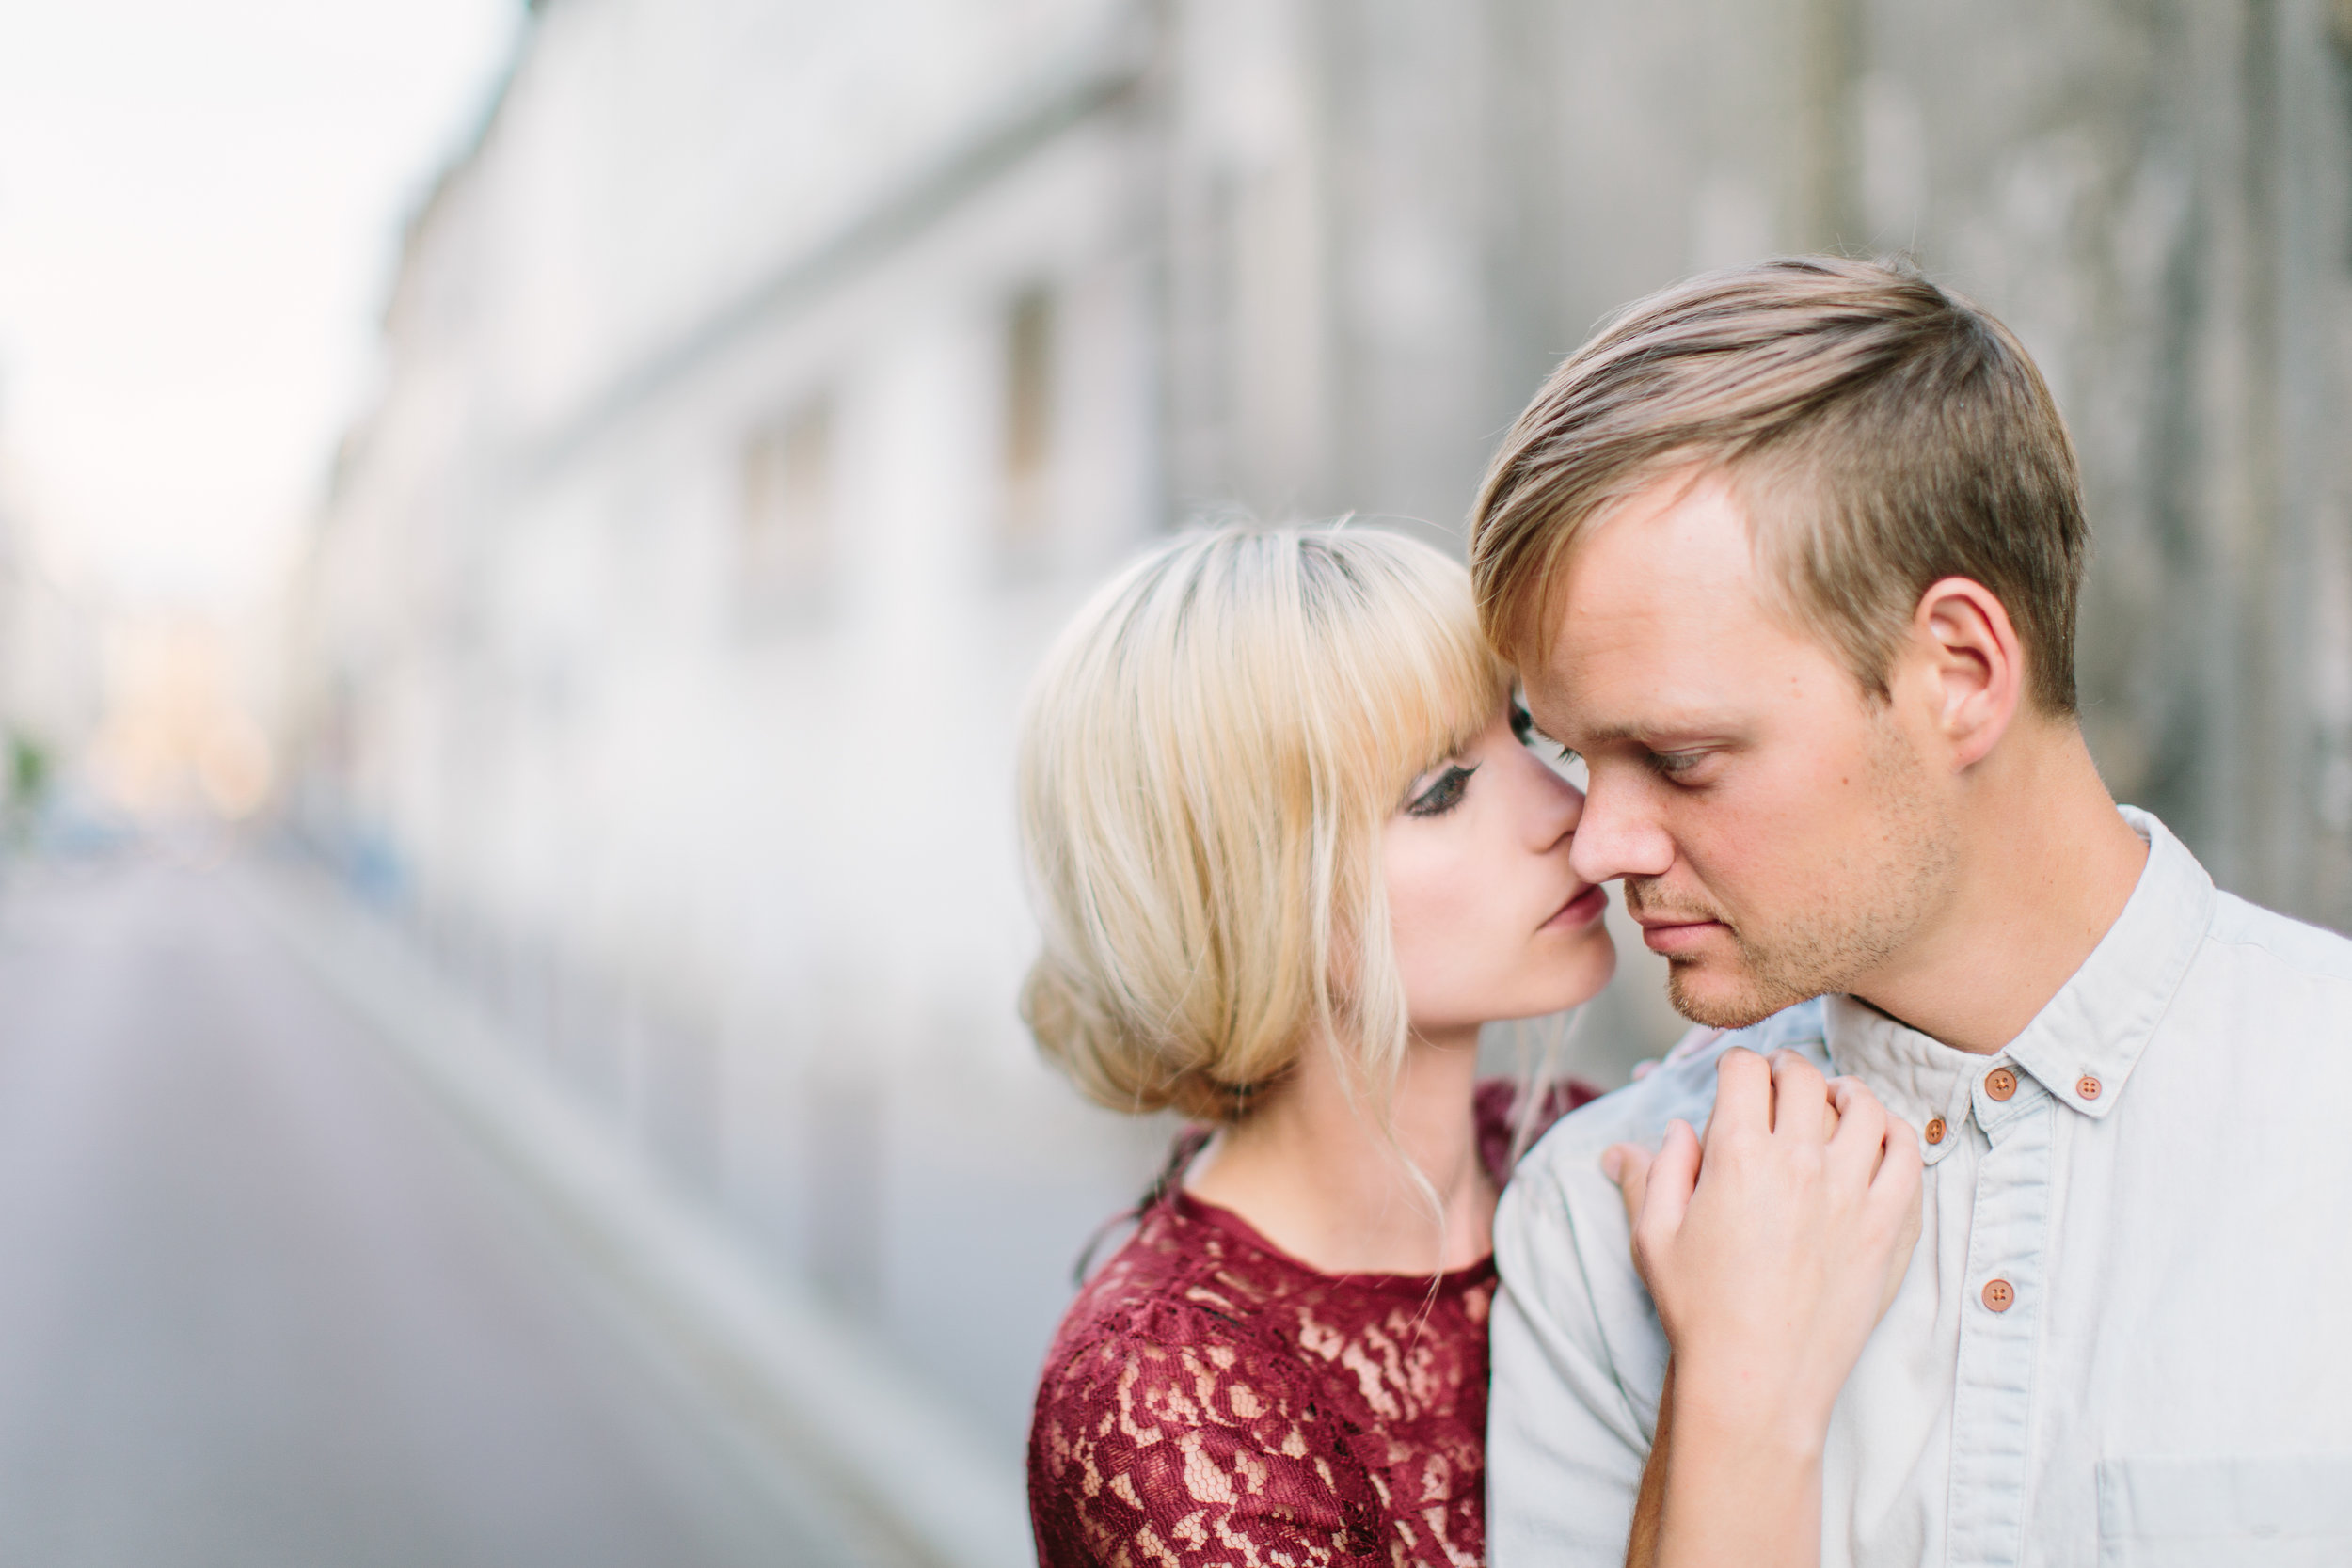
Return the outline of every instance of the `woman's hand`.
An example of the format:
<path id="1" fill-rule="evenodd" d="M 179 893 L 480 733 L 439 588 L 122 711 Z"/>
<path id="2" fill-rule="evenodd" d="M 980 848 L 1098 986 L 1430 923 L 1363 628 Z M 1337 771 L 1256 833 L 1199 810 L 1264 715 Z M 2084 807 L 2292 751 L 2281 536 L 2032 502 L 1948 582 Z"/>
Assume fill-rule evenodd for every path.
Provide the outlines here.
<path id="1" fill-rule="evenodd" d="M 1616 1145 L 1603 1158 L 1627 1200 L 1635 1260 L 1656 1302 L 1674 1354 L 1671 1418 L 1674 1453 L 1667 1468 L 1660 1561 L 1704 1560 L 1725 1546 L 1745 1561 L 1813 1561 L 1819 1554 L 1819 1461 L 1832 1408 L 1867 1339 L 1899 1288 L 1919 1233 L 1920 1163 L 1915 1134 L 1853 1078 L 1830 1083 L 1792 1051 L 1765 1059 L 1735 1049 L 1719 1061 L 1717 1103 L 1704 1141 L 1685 1123 L 1673 1123 L 1660 1153 Z"/>
<path id="2" fill-rule="evenodd" d="M 1703 1381 L 1737 1403 L 1727 1413 L 1758 1422 L 1751 1432 L 1820 1433 L 1863 1344 L 1898 1291 L 1919 1231 L 1920 1164 L 1915 1134 L 1854 1078 L 1825 1084 L 1817 1069 L 1795 1052 L 1777 1052 L 1770 1061 L 1735 1048 L 1720 1059 L 1717 1104 L 1704 1142 L 1682 1121 L 1670 1126 L 1661 1153 L 1617 1145 L 1603 1158 L 1625 1190 L 1636 1263 L 1657 1304 L 1690 1395 Z"/>

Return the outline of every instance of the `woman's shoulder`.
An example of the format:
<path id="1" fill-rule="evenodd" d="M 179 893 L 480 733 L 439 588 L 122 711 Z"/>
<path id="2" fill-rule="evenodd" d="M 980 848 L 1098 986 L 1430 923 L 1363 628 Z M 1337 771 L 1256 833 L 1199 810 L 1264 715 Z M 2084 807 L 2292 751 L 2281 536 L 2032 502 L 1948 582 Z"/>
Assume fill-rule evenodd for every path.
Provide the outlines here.
<path id="1" fill-rule="evenodd" d="M 1230 1544 L 1251 1541 L 1311 1562 L 1371 1562 L 1382 1539 L 1377 1489 L 1317 1393 L 1309 1369 L 1271 1333 L 1252 1301 L 1247 1259 L 1230 1257 L 1231 1238 L 1172 1200 L 1148 1210 L 1136 1234 L 1088 1284 L 1066 1316 L 1041 1379 L 1028 1451 L 1030 1501 L 1042 1560 L 1052 1568 L 1119 1560 L 1119 1544 L 1206 1531 Z"/>
<path id="2" fill-rule="evenodd" d="M 1107 1262 L 1088 1280 L 1065 1315 L 1047 1359 L 1040 1407 L 1066 1386 L 1087 1385 L 1128 1363 L 1199 1358 L 1221 1370 L 1274 1352 L 1253 1314 L 1263 1291 L 1246 1259 L 1236 1268 L 1232 1239 L 1177 1196 L 1152 1203 L 1140 1217 L 1136 1230 Z"/>
<path id="3" fill-rule="evenodd" d="M 1258 1256 L 1197 1206 L 1175 1197 L 1147 1210 L 1135 1235 L 1088 1283 L 1066 1315 L 1044 1362 L 1033 1412 L 1031 1455 L 1033 1481 L 1051 1473 L 1081 1450 L 1203 1437 L 1216 1445 L 1304 1451 L 1325 1445 L 1318 1433 L 1341 1414 L 1296 1345 L 1284 1340 L 1273 1305 L 1285 1292 Z"/>

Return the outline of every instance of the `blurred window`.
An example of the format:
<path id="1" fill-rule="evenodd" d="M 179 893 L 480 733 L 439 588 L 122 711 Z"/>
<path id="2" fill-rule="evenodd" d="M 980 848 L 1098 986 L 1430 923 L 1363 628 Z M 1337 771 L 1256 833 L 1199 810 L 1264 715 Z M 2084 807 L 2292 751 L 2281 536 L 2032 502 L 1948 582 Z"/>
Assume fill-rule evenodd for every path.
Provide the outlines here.
<path id="1" fill-rule="evenodd" d="M 1018 294 L 1008 312 L 1005 359 L 1004 492 L 999 539 L 1009 558 L 1018 562 L 1041 554 L 1052 529 L 1056 325 L 1055 302 L 1050 292 L 1040 286 Z"/>
<path id="2" fill-rule="evenodd" d="M 740 580 L 747 609 L 758 619 L 814 610 L 821 599 L 832 545 L 834 492 L 832 408 L 830 399 L 820 396 L 805 402 L 783 419 L 753 433 L 743 448 Z"/>

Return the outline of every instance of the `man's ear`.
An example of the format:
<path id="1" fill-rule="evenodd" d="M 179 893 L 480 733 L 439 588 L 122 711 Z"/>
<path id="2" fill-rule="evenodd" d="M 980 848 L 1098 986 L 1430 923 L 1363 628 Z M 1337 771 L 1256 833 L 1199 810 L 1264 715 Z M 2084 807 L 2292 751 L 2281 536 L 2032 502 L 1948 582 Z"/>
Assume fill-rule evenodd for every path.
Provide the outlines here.
<path id="1" fill-rule="evenodd" d="M 2026 673 L 2022 646 L 2002 602 L 1985 586 L 1968 578 L 1951 577 L 1933 583 L 1922 594 L 1915 611 L 1913 638 L 1933 685 L 1933 719 L 1960 768 L 1972 766 L 1990 753 L 2012 722 L 2023 698 Z"/>

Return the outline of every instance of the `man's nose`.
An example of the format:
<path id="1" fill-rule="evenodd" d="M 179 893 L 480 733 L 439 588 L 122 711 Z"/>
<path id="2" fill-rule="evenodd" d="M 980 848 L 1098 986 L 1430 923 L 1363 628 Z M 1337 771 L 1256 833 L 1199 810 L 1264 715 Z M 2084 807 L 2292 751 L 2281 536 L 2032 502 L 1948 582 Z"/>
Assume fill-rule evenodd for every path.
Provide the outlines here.
<path id="1" fill-rule="evenodd" d="M 1582 881 L 1597 883 L 1620 878 L 1663 876 L 1675 859 L 1674 842 L 1648 806 L 1640 784 L 1625 780 L 1613 769 L 1594 769 L 1570 852 L 1570 867 Z"/>

